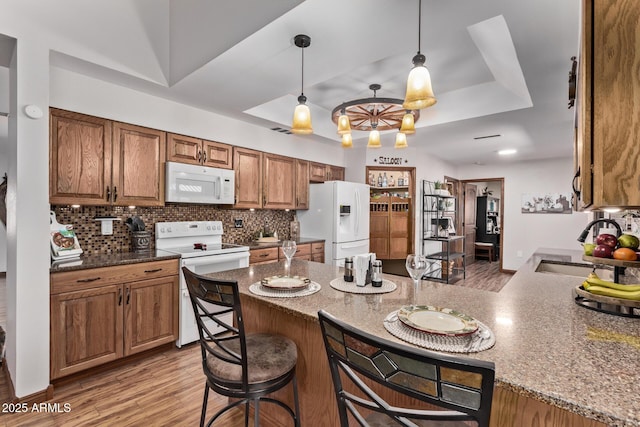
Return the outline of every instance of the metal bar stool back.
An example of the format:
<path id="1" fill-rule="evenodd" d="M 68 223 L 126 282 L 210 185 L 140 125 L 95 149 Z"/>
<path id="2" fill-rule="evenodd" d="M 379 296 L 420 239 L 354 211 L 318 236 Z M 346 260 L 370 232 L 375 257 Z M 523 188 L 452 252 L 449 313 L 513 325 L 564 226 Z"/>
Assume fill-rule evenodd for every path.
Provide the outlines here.
<path id="1" fill-rule="evenodd" d="M 259 426 L 259 405 L 260 401 L 273 403 L 283 408 L 291 417 L 295 425 L 299 426 L 299 412 L 297 382 L 295 374 L 297 359 L 297 348 L 294 342 L 283 336 L 262 333 L 252 334 L 245 334 L 243 318 L 237 282 L 211 279 L 194 273 L 184 266 L 183 271 L 198 327 L 203 369 L 206 379 L 200 426 L 205 424 L 209 388 L 221 395 L 236 399 L 220 410 L 210 418 L 206 425 L 209 426 L 225 412 L 240 405 L 245 404 L 245 425 L 248 425 L 250 403 L 254 404 L 254 426 Z M 293 385 L 294 409 L 282 401 L 266 396 L 290 383 Z M 233 312 L 233 324 L 226 323 L 220 316 Z M 213 334 L 211 325 L 220 326 Z"/>
<path id="2" fill-rule="evenodd" d="M 458 357 L 411 347 L 386 340 L 359 330 L 337 319 L 321 309 L 318 314 L 330 367 L 342 427 L 349 426 L 349 419 L 355 420 L 361 426 L 399 425 L 404 426 L 462 426 L 477 425 L 481 427 L 488 427 L 492 404 L 495 369 L 494 363 L 490 362 Z M 402 395 L 427 403 L 424 409 L 395 406 L 389 403 L 365 383 L 365 379 Z"/>

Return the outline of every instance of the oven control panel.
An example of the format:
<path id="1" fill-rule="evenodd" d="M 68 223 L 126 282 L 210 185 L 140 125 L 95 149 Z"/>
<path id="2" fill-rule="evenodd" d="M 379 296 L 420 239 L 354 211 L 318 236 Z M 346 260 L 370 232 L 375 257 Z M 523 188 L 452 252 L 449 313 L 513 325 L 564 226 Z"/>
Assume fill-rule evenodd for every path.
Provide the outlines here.
<path id="1" fill-rule="evenodd" d="M 156 230 L 156 239 L 183 237 L 193 237 L 200 236 L 217 235 L 221 236 L 223 233 L 222 221 L 191 221 L 189 222 L 159 222 L 155 224 Z"/>

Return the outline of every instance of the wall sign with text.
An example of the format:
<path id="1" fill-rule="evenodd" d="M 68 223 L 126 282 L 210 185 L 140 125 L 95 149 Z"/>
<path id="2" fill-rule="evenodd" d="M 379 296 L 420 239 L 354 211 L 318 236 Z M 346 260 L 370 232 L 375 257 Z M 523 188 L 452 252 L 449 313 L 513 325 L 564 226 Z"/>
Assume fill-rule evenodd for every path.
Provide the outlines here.
<path id="1" fill-rule="evenodd" d="M 409 162 L 408 161 L 408 160 L 401 157 L 394 157 L 380 156 L 376 158 L 374 158 L 374 162 L 375 162 L 381 165 L 401 165 Z"/>

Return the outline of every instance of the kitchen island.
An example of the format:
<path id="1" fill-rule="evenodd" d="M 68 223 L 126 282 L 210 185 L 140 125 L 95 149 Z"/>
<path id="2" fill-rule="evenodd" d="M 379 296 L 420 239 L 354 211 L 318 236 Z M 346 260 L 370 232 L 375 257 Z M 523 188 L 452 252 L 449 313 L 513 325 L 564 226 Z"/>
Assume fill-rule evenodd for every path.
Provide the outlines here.
<path id="1" fill-rule="evenodd" d="M 293 339 L 299 347 L 298 372 L 302 425 L 337 425 L 337 411 L 316 312 L 323 309 L 358 328 L 393 341 L 402 342 L 384 329 L 383 320 L 387 314 L 406 304 L 432 305 L 451 308 L 472 316 L 491 328 L 496 338 L 495 346 L 487 350 L 465 356 L 494 362 L 496 366 L 496 385 L 491 424 L 497 426 L 543 425 L 548 426 L 640 426 L 640 384 L 637 365 L 640 358 L 640 320 L 616 316 L 589 310 L 574 303 L 572 290 L 584 280 L 576 276 L 536 272 L 539 262 L 544 259 L 565 263 L 583 263 L 580 252 L 551 249 L 541 249 L 535 253 L 499 293 L 459 286 L 425 281 L 415 290 L 409 278 L 387 275 L 399 287 L 391 293 L 371 295 L 345 293 L 331 288 L 329 282 L 342 274 L 341 268 L 298 260 L 292 262 L 292 274 L 304 276 L 322 285 L 322 289 L 313 295 L 295 298 L 270 298 L 253 295 L 248 286 L 265 277 L 284 273 L 284 263 L 260 265 L 209 275 L 216 278 L 238 281 L 248 330 L 280 333 Z"/>

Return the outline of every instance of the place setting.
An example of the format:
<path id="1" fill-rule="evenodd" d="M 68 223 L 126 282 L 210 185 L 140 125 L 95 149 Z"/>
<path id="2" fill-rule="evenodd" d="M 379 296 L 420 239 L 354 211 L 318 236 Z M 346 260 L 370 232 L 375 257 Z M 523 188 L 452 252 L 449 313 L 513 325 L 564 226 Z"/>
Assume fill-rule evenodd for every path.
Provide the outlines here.
<path id="1" fill-rule="evenodd" d="M 321 285 L 305 277 L 296 275 L 290 275 L 291 259 L 296 252 L 297 246 L 296 241 L 286 240 L 282 242 L 282 249 L 286 259 L 284 275 L 277 275 L 264 278 L 259 282 L 250 285 L 249 290 L 253 294 L 266 297 L 287 298 L 299 297 L 311 295 L 317 292 L 321 289 Z"/>
<path id="2" fill-rule="evenodd" d="M 398 287 L 395 283 L 382 277 L 382 260 L 376 260 L 376 256 L 372 253 L 360 255 L 345 258 L 344 275 L 330 281 L 330 286 L 335 289 L 344 292 L 359 294 L 377 294 L 393 292 Z"/>
<path id="3" fill-rule="evenodd" d="M 426 305 L 410 305 L 402 307 L 388 314 L 383 322 L 385 329 L 393 335 L 402 340 L 418 346 L 433 350 L 457 353 L 469 353 L 487 350 L 495 344 L 495 336 L 488 326 L 472 317 L 453 309 Z"/>

